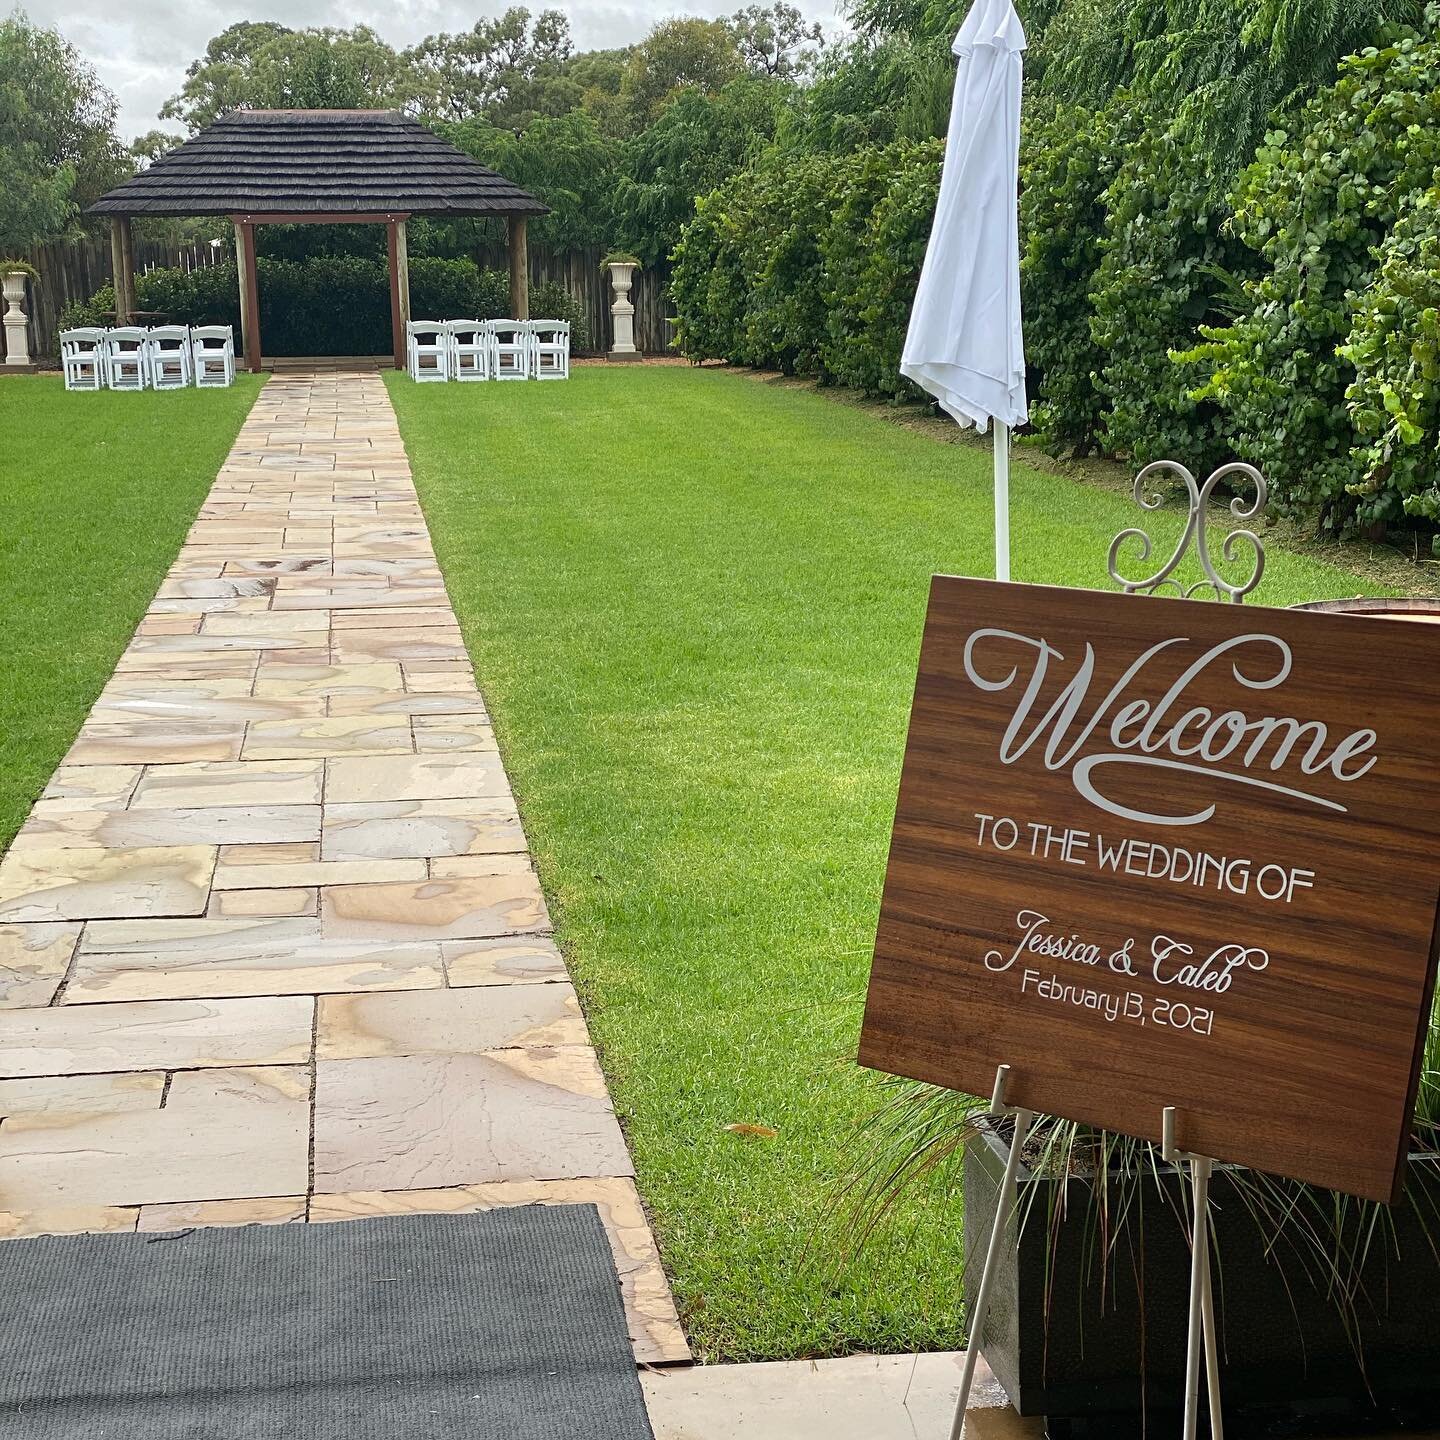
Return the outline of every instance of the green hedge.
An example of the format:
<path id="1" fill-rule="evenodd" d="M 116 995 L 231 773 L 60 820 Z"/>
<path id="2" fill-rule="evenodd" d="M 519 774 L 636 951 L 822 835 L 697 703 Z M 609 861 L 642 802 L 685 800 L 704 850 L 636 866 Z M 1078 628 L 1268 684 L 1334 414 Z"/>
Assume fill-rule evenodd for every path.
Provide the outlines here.
<path id="1" fill-rule="evenodd" d="M 937 141 L 905 142 L 839 155 L 773 156 L 739 174 L 701 201 L 674 254 L 670 293 L 677 309 L 680 351 L 694 360 L 714 358 L 852 385 L 876 395 L 918 394 L 898 373 L 900 348 L 934 209 L 942 147 Z"/>
<path id="2" fill-rule="evenodd" d="M 1422 26 L 1342 61 L 1334 84 L 1282 117 L 1232 185 L 1233 158 L 1213 155 L 1167 111 L 1120 90 L 1095 109 L 1027 98 L 1021 156 L 1022 295 L 1033 425 L 1055 449 L 1102 450 L 1137 464 L 1171 456 L 1203 475 L 1229 457 L 1252 461 L 1267 474 L 1277 510 L 1312 519 L 1324 534 L 1422 527 L 1440 552 L 1440 202 L 1440 4 L 1430 5 Z M 938 189 L 939 143 L 926 140 L 810 157 L 775 149 L 702 200 L 676 251 L 672 287 L 683 353 L 812 375 L 883 395 L 917 394 L 898 376 L 898 360 Z"/>
<path id="3" fill-rule="evenodd" d="M 391 320 L 386 260 L 354 255 L 322 255 L 299 261 L 260 256 L 257 261 L 261 331 L 266 355 L 374 355 L 390 352 Z M 509 311 L 508 274 L 499 270 L 481 270 L 472 260 L 417 257 L 410 261 L 411 307 L 415 317 L 480 319 L 505 318 Z M 157 269 L 136 278 L 137 308 L 165 312 L 176 323 L 229 325 L 239 327 L 238 287 L 233 263 L 193 270 Z M 588 324 L 576 301 L 562 286 L 548 284 L 530 287 L 530 310 L 535 317 L 571 321 L 573 350 L 580 354 L 591 348 Z M 113 288 L 106 285 L 85 303 L 70 305 L 61 314 L 60 327 L 104 323 L 104 312 L 114 308 Z"/>

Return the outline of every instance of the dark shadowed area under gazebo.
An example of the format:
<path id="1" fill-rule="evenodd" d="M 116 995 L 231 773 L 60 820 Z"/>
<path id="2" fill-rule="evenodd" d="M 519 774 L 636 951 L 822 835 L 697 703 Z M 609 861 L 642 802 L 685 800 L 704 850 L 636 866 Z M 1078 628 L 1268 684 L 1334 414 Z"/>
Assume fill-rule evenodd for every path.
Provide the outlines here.
<path id="1" fill-rule="evenodd" d="M 259 371 L 262 361 L 254 228 L 263 224 L 383 224 L 387 227 L 393 351 L 397 367 L 405 364 L 405 334 L 410 312 L 406 221 L 412 216 L 507 218 L 512 318 L 528 319 L 527 217 L 549 212 L 537 198 L 480 164 L 408 116 L 385 110 L 240 110 L 221 117 L 141 173 L 108 192 L 89 209 L 111 217 L 117 324 L 130 324 L 135 298 L 130 219 L 139 216 L 187 217 L 229 215 L 235 227 L 243 352 L 248 369 Z"/>

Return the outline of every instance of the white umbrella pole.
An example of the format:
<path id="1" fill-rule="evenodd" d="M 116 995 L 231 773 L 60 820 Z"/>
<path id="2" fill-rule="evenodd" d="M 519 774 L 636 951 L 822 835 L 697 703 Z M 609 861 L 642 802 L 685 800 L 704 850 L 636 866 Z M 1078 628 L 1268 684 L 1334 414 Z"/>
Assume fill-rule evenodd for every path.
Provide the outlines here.
<path id="1" fill-rule="evenodd" d="M 995 523 L 995 575 L 997 580 L 1010 581 L 1009 492 L 1010 427 L 997 422 L 993 425 L 994 437 L 994 501 Z"/>

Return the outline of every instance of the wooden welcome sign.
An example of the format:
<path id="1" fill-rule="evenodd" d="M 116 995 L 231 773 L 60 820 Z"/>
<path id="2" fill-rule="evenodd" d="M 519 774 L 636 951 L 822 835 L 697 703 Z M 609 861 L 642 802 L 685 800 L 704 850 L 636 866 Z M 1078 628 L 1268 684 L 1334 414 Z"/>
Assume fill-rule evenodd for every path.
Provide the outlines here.
<path id="1" fill-rule="evenodd" d="M 931 592 L 859 1055 L 866 1066 L 988 1095 L 999 1063 L 1011 1065 L 1008 1103 L 1159 1141 L 1163 1106 L 1177 1106 L 1182 1148 L 1377 1200 L 1398 1198 L 1434 978 L 1440 849 L 1440 626 L 937 577 Z"/>

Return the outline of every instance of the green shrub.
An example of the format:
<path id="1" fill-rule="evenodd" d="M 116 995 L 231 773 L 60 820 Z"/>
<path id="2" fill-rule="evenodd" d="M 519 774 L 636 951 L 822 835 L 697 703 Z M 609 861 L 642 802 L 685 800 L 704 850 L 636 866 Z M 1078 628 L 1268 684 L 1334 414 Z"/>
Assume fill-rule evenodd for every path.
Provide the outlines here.
<path id="1" fill-rule="evenodd" d="M 680 350 L 693 359 L 717 358 L 840 382 L 874 394 L 919 394 L 899 373 L 899 358 L 934 208 L 942 144 L 933 141 L 896 143 L 836 156 L 820 155 L 750 168 L 701 200 L 675 251 L 670 293 L 678 314 Z"/>
<path id="2" fill-rule="evenodd" d="M 707 359 L 724 359 L 734 363 L 745 363 L 744 329 L 749 296 L 744 247 L 746 220 L 757 186 L 754 172 L 746 169 L 696 203 L 696 216 L 685 226 L 673 255 L 670 295 L 677 315 L 676 344 L 681 353 L 697 362 Z"/>
<path id="3" fill-rule="evenodd" d="M 1202 478 L 1234 454 L 1225 412 L 1212 400 L 1196 400 L 1194 392 L 1209 377 L 1194 359 L 1182 362 L 1173 357 L 1201 341 L 1200 325 L 1224 323 L 1220 307 L 1236 284 L 1231 273 L 1248 253 L 1227 233 L 1228 207 L 1216 194 L 1206 153 L 1151 125 L 1130 147 L 1104 199 L 1106 213 L 1100 260 L 1091 291 L 1091 337 L 1101 356 L 1097 387 L 1105 402 L 1100 428 L 1104 449 L 1130 456 L 1139 466 L 1164 457 L 1179 460 Z"/>
<path id="4" fill-rule="evenodd" d="M 827 313 L 826 334 L 820 351 L 827 375 L 869 394 L 918 396 L 921 392 L 899 374 L 900 358 L 936 202 L 943 146 L 937 139 L 916 143 L 907 141 L 855 154 L 842 169 L 835 212 L 822 237 Z"/>
<path id="5" fill-rule="evenodd" d="M 1377 280 L 1359 299 L 1348 341 L 1340 353 L 1357 373 L 1345 395 L 1355 431 L 1370 442 L 1357 452 L 1364 473 L 1347 488 L 1354 500 L 1357 521 L 1393 523 L 1401 513 L 1440 523 L 1440 187 L 1431 187 L 1379 247 Z M 1440 535 L 1431 542 L 1440 554 Z"/>
<path id="6" fill-rule="evenodd" d="M 1067 105 L 1037 108 L 1023 121 L 1020 205 L 1022 295 L 1031 422 L 1054 448 L 1068 446 L 1081 456 L 1094 448 L 1101 429 L 1106 402 L 1096 378 L 1107 357 L 1091 333 L 1092 295 L 1101 259 L 1106 195 L 1120 165 L 1122 124 L 1128 128 L 1130 112 L 1122 102 L 1100 111 Z"/>
<path id="7" fill-rule="evenodd" d="M 1430 6 L 1424 34 L 1409 33 L 1382 49 L 1370 48 L 1342 63 L 1339 81 L 1307 105 L 1295 134 L 1273 131 L 1240 182 L 1235 199 L 1235 230 L 1263 261 L 1262 273 L 1245 284 L 1246 311 L 1231 325 L 1204 331 L 1209 340 L 1186 357 L 1206 363 L 1210 375 L 1197 397 L 1217 400 L 1228 413 L 1239 455 L 1264 469 L 1279 509 L 1290 514 L 1314 514 L 1326 532 L 1342 533 L 1392 520 L 1402 507 L 1386 483 L 1376 486 L 1364 435 L 1357 433 L 1345 397 L 1357 377 L 1345 345 L 1362 298 L 1375 282 L 1379 253 L 1392 226 L 1433 183 L 1440 156 L 1440 7 Z"/>

